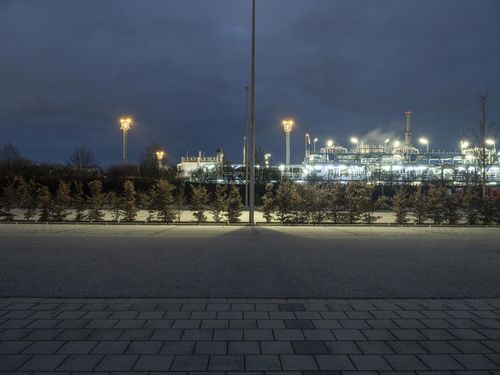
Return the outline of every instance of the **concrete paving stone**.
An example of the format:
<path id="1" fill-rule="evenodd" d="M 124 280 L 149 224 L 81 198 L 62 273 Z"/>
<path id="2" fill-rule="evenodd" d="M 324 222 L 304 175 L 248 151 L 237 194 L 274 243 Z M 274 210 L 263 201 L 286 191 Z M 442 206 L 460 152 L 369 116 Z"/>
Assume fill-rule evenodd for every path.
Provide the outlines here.
<path id="1" fill-rule="evenodd" d="M 90 320 L 88 324 L 84 327 L 87 328 L 97 329 L 104 328 L 112 328 L 117 324 L 118 320 L 112 319 L 93 319 L 95 320 Z"/>
<path id="2" fill-rule="evenodd" d="M 354 319 L 351 319 L 347 320 L 339 320 L 339 322 L 344 329 L 369 329 L 370 327 L 364 320 Z"/>
<path id="3" fill-rule="evenodd" d="M 244 329 L 243 332 L 243 337 L 245 341 L 269 341 L 274 339 L 273 330 L 271 329 Z"/>
<path id="4" fill-rule="evenodd" d="M 344 313 L 346 314 L 348 319 L 353 320 L 358 320 L 373 319 L 374 317 L 371 311 L 348 311 Z"/>
<path id="5" fill-rule="evenodd" d="M 80 307 L 81 310 L 86 311 L 99 311 L 106 310 L 107 307 L 108 309 L 109 303 L 86 303 Z"/>
<path id="6" fill-rule="evenodd" d="M 291 311 L 305 311 L 303 304 L 297 303 L 280 303 L 282 304 L 278 304 L 279 310 L 288 312 Z"/>
<path id="7" fill-rule="evenodd" d="M 262 354 L 265 355 L 289 354 L 294 354 L 294 350 L 290 341 L 264 341 L 259 344 L 261 344 Z"/>
<path id="8" fill-rule="evenodd" d="M 165 320 L 166 319 L 181 320 L 185 320 L 190 319 L 190 317 L 192 313 L 192 311 L 166 311 L 164 315 Z"/>
<path id="9" fill-rule="evenodd" d="M 177 329 L 196 329 L 200 328 L 201 322 L 201 320 L 195 319 L 191 320 L 187 319 L 179 319 L 174 321 L 172 325 L 172 328 Z"/>
<path id="10" fill-rule="evenodd" d="M 206 371 L 208 367 L 208 363 L 209 357 L 208 355 L 188 355 L 190 356 L 182 355 L 178 355 L 174 357 L 174 360 L 170 371 Z"/>
<path id="11" fill-rule="evenodd" d="M 92 371 L 102 359 L 104 355 L 69 355 L 60 365 L 57 369 L 57 371 Z"/>
<path id="12" fill-rule="evenodd" d="M 137 361 L 134 366 L 134 371 L 169 371 L 173 360 L 174 356 L 170 355 L 141 355 Z"/>
<path id="13" fill-rule="evenodd" d="M 349 371 L 356 370 L 352 362 L 347 355 L 314 355 L 319 368 L 322 371 Z"/>
<path id="14" fill-rule="evenodd" d="M 427 319 L 420 319 L 420 323 L 421 321 L 427 328 L 434 329 L 442 329 L 453 328 L 453 326 L 445 319 L 429 319 L 425 318 Z"/>
<path id="15" fill-rule="evenodd" d="M 26 327 L 29 328 L 53 328 L 57 326 L 61 321 L 62 320 L 54 319 L 38 319 L 36 320 L 35 320 Z"/>
<path id="16" fill-rule="evenodd" d="M 486 338 L 474 329 L 449 329 L 448 332 L 449 332 L 456 337 L 461 340 L 481 340 Z"/>
<path id="17" fill-rule="evenodd" d="M 150 310 L 148 311 L 156 310 L 158 306 L 158 303 L 152 302 L 144 302 L 140 301 L 142 302 L 134 303 L 131 309 L 132 310 L 145 311 Z"/>
<path id="18" fill-rule="evenodd" d="M 251 354 L 256 355 L 260 354 L 260 343 L 256 341 L 255 342 L 249 341 L 230 341 L 228 343 L 227 354 L 236 354 L 249 355 Z"/>
<path id="19" fill-rule="evenodd" d="M 487 354 L 487 357 L 499 366 L 500 366 L 500 354 L 494 353 L 496 354 Z"/>
<path id="20" fill-rule="evenodd" d="M 307 319 L 286 319 L 285 321 L 284 319 L 285 327 L 288 329 L 310 329 L 314 328 L 313 322 L 311 320 Z"/>
<path id="21" fill-rule="evenodd" d="M 471 319 L 447 319 L 448 322 L 454 327 L 460 329 L 472 329 L 481 328 L 481 326 Z"/>
<path id="22" fill-rule="evenodd" d="M 398 310 L 400 311 L 396 311 L 396 314 L 403 319 L 424 319 L 427 317 L 421 313 L 423 312 L 418 311 L 406 310 Z"/>
<path id="23" fill-rule="evenodd" d="M 394 352 L 385 342 L 381 341 L 359 341 L 361 342 L 356 342 L 356 343 L 360 350 L 362 354 L 393 354 Z"/>
<path id="24" fill-rule="evenodd" d="M 299 329 L 273 329 L 275 340 L 280 341 L 300 340 L 304 340 L 305 338 L 301 330 Z"/>
<path id="25" fill-rule="evenodd" d="M 112 313 L 112 311 L 87 311 L 87 313 L 81 317 L 84 319 L 90 319 L 88 320 L 97 319 L 107 319 Z"/>
<path id="26" fill-rule="evenodd" d="M 356 330 L 352 329 L 351 330 L 343 329 L 332 329 L 332 332 L 337 340 L 342 341 L 357 341 L 366 340 L 365 336 L 364 336 L 360 330 Z"/>
<path id="27" fill-rule="evenodd" d="M 350 355 L 350 358 L 357 370 L 381 371 L 386 370 L 391 370 L 391 367 L 389 365 L 381 355 Z"/>
<path id="28" fill-rule="evenodd" d="M 270 312 L 269 313 L 269 318 L 272 319 L 279 319 L 283 320 L 288 319 L 296 319 L 296 316 L 294 312 L 292 311 L 272 311 Z"/>
<path id="29" fill-rule="evenodd" d="M 62 341 L 35 341 L 22 352 L 22 354 L 52 354 L 56 353 L 61 346 L 66 342 Z"/>
<path id="30" fill-rule="evenodd" d="M 361 330 L 362 334 L 370 341 L 384 341 L 395 340 L 395 337 L 386 329 L 370 329 L 366 330 Z"/>
<path id="31" fill-rule="evenodd" d="M 107 310 L 118 311 L 124 311 L 131 310 L 133 306 L 133 303 L 121 302 L 113 302 L 108 305 Z"/>
<path id="32" fill-rule="evenodd" d="M 194 354 L 205 354 L 214 355 L 218 354 L 219 355 L 223 355 L 227 354 L 227 342 L 221 341 L 222 342 L 208 341 L 200 341 L 195 344 Z"/>
<path id="33" fill-rule="evenodd" d="M 192 311 L 191 314 L 190 319 L 202 320 L 215 320 L 217 317 L 217 311 Z"/>
<path id="34" fill-rule="evenodd" d="M 448 342 L 444 341 L 419 341 L 419 343 L 428 353 L 433 354 L 448 354 L 459 353 L 459 350 Z"/>
<path id="35" fill-rule="evenodd" d="M 79 310 L 73 311 L 69 310 L 64 310 L 58 315 L 58 319 L 80 319 L 87 313 L 83 311 L 77 311 Z M 66 305 L 65 308 L 66 309 Z"/>
<path id="36" fill-rule="evenodd" d="M 125 329 L 119 339 L 120 340 L 128 340 L 132 341 L 137 340 L 146 340 L 151 339 L 151 337 L 156 330 L 150 329 Z"/>
<path id="37" fill-rule="evenodd" d="M 500 329 L 477 329 L 478 332 L 484 336 L 489 339 L 496 340 L 500 340 Z"/>
<path id="38" fill-rule="evenodd" d="M 128 354 L 150 355 L 154 355 L 158 354 L 163 345 L 163 341 L 135 341 L 130 344 L 125 353 Z"/>
<path id="39" fill-rule="evenodd" d="M 30 319 L 9 319 L 0 325 L 0 328 L 6 329 L 13 328 L 25 328 L 29 326 L 30 324 L 34 322 L 34 320 Z M 35 327 L 31 327 L 29 328 L 33 328 Z M 46 327 L 42 327 L 40 328 L 44 328 Z"/>
<path id="40" fill-rule="evenodd" d="M 316 319 L 322 319 L 320 312 L 316 311 L 297 311 L 295 312 L 294 312 L 297 319 L 307 319 L 311 320 Z"/>
<path id="41" fill-rule="evenodd" d="M 324 343 L 320 341 L 293 341 L 292 343 L 294 350 L 295 354 L 328 354 L 328 351 Z"/>
<path id="42" fill-rule="evenodd" d="M 30 316 L 34 314 L 34 312 L 32 311 L 25 311 L 19 310 L 21 311 L 10 311 L 3 315 L 2 314 L 2 318 L 11 319 L 26 319 Z"/>
<path id="43" fill-rule="evenodd" d="M 150 339 L 153 340 L 178 341 L 182 338 L 183 330 L 177 329 L 155 329 Z"/>
<path id="44" fill-rule="evenodd" d="M 226 303 L 208 303 L 207 306 L 206 310 L 209 311 L 229 311 L 230 309 L 230 304 Z"/>
<path id="45" fill-rule="evenodd" d="M 487 319 L 499 319 L 500 317 L 500 315 L 494 311 L 478 310 L 474 310 L 470 312 L 477 317 Z M 37 319 L 32 316 L 29 317 L 32 319 Z"/>
<path id="46" fill-rule="evenodd" d="M 247 311 L 243 312 L 243 319 L 248 320 L 255 319 L 253 320 L 260 319 L 269 319 L 269 312 L 265 311 Z"/>
<path id="47" fill-rule="evenodd" d="M 149 320 L 150 319 L 162 319 L 165 313 L 162 311 L 141 311 L 136 318 L 139 319 Z"/>
<path id="48" fill-rule="evenodd" d="M 185 331 L 184 329 L 184 333 L 182 336 L 182 341 L 207 341 L 212 340 L 214 330 L 208 329 L 186 329 Z"/>
<path id="49" fill-rule="evenodd" d="M 165 319 L 154 319 L 150 320 L 147 320 L 143 326 L 142 328 L 147 329 L 154 329 L 167 328 L 171 328 L 172 324 L 173 324 L 173 320 Z"/>
<path id="50" fill-rule="evenodd" d="M 201 327 L 201 329 L 228 329 L 229 327 L 229 320 L 223 319 L 218 320 L 214 319 L 215 320 L 202 320 Z"/>
<path id="51" fill-rule="evenodd" d="M 452 311 L 446 311 L 447 315 L 448 313 L 452 318 L 457 319 L 466 319 L 477 318 L 477 316 L 475 315 L 470 311 L 450 310 Z"/>
<path id="52" fill-rule="evenodd" d="M 95 330 L 91 329 L 82 328 L 80 329 L 65 329 L 58 335 L 57 336 L 57 340 L 75 340 L 79 341 L 87 339 L 93 332 Z M 51 338 L 46 338 L 49 339 Z"/>
<path id="53" fill-rule="evenodd" d="M 314 312 L 321 311 L 328 311 L 329 309 L 327 305 L 323 302 L 318 300 L 317 302 L 307 303 L 303 303 L 303 305 L 306 311 L 316 311 Z"/>
<path id="54" fill-rule="evenodd" d="M 366 300 L 348 300 L 349 303 L 354 310 L 362 310 L 360 311 L 367 310 L 377 310 L 376 306 L 374 305 L 370 302 Z"/>
<path id="55" fill-rule="evenodd" d="M 396 354 L 394 355 L 384 355 L 385 360 L 389 363 L 392 368 L 397 371 L 411 371 L 428 370 L 427 366 L 415 355 L 401 354 Z"/>
<path id="56" fill-rule="evenodd" d="M 98 343 L 98 341 L 69 341 L 64 343 L 62 347 L 57 351 L 57 354 L 89 354 L 92 350 Z"/>
<path id="57" fill-rule="evenodd" d="M 371 311 L 371 312 L 375 319 L 398 319 L 401 317 L 395 312 L 397 311 L 389 310 L 381 310 L 379 311 Z"/>
<path id="58" fill-rule="evenodd" d="M 324 329 L 303 329 L 302 332 L 305 337 L 306 340 L 322 340 L 324 341 L 335 340 L 335 337 L 330 330 Z"/>
<path id="59" fill-rule="evenodd" d="M 230 329 L 257 329 L 257 320 L 253 319 L 244 319 L 242 320 L 233 320 L 227 321 L 230 323 L 229 326 Z M 229 328 L 227 327 L 217 327 L 220 328 Z"/>
<path id="60" fill-rule="evenodd" d="M 449 330 L 441 329 L 420 329 L 420 332 L 429 340 L 453 340 L 457 338 L 448 331 Z"/>
<path id="61" fill-rule="evenodd" d="M 0 331 L 0 339 L 1 341 L 8 340 L 15 340 L 26 339 L 27 336 L 35 330 L 32 329 L 6 329 L 2 331 Z"/>
<path id="62" fill-rule="evenodd" d="M 91 321 L 87 319 L 65 319 L 60 321 L 58 325 L 53 328 L 69 329 L 84 328 Z"/>
<path id="63" fill-rule="evenodd" d="M 140 312 L 138 311 L 121 310 L 119 311 L 113 311 L 111 315 L 110 314 L 109 319 L 124 320 L 131 320 L 136 319 Z"/>
<path id="64" fill-rule="evenodd" d="M 193 354 L 195 345 L 195 342 L 190 342 L 166 341 L 160 351 L 161 354 L 165 354 L 186 355 Z"/>
<path id="65" fill-rule="evenodd" d="M 52 340 L 56 338 L 58 335 L 68 330 L 58 329 L 34 329 L 36 330 L 32 330 L 30 334 L 27 335 L 23 338 L 26 340 L 38 341 L 39 340 Z"/>
<path id="66" fill-rule="evenodd" d="M 211 355 L 209 360 L 208 369 L 210 371 L 243 371 L 245 363 L 243 355 Z"/>
<path id="67" fill-rule="evenodd" d="M 448 370 L 452 371 L 457 370 L 462 370 L 465 368 L 461 365 L 454 359 L 450 355 L 444 354 L 421 354 L 423 355 L 418 355 L 419 359 L 423 361 L 426 366 L 431 370 Z"/>
<path id="68" fill-rule="evenodd" d="M 281 370 L 281 364 L 280 359 L 278 355 L 246 355 L 245 358 L 245 370 L 250 371 L 277 371 Z"/>
<path id="69" fill-rule="evenodd" d="M 138 355 L 105 355 L 99 363 L 95 369 L 98 371 L 131 371 L 133 368 L 139 357 Z"/>
<path id="70" fill-rule="evenodd" d="M 224 319 L 231 320 L 235 319 L 239 320 L 243 319 L 243 312 L 231 311 L 219 311 L 217 314 L 217 319 Z"/>
<path id="71" fill-rule="evenodd" d="M 420 320 L 416 319 L 393 319 L 393 321 L 399 328 L 404 329 L 413 329 L 426 328 L 426 327 Z"/>
<path id="72" fill-rule="evenodd" d="M 418 343 L 419 342 L 414 341 L 388 341 L 387 343 L 393 350 L 396 354 L 423 354 L 428 352 Z"/>
<path id="73" fill-rule="evenodd" d="M 214 332 L 213 336 L 213 340 L 218 341 L 242 341 L 243 339 L 243 330 L 239 329 L 215 329 Z"/>
<path id="74" fill-rule="evenodd" d="M 206 304 L 204 303 L 184 303 L 182 307 L 181 306 L 181 311 L 206 311 Z"/>
<path id="75" fill-rule="evenodd" d="M 261 329 L 284 329 L 285 327 L 284 320 L 276 319 L 270 319 L 266 320 L 257 320 L 257 327 Z"/>
<path id="76" fill-rule="evenodd" d="M 182 304 L 178 303 L 159 303 L 156 308 L 157 310 L 166 311 L 179 311 L 182 306 Z"/>
<path id="77" fill-rule="evenodd" d="M 370 319 L 366 320 L 366 323 L 373 329 L 395 329 L 400 328 L 391 319 L 387 319 L 381 318 L 383 319 Z"/>
<path id="78" fill-rule="evenodd" d="M 439 311 L 429 310 L 427 311 L 422 311 L 422 314 L 426 316 L 427 318 L 432 319 L 448 319 L 452 317 L 445 311 Z"/>
<path id="79" fill-rule="evenodd" d="M 329 319 L 333 320 L 344 319 L 348 319 L 346 312 L 342 311 L 321 311 L 320 314 L 323 319 Z"/>
<path id="80" fill-rule="evenodd" d="M 124 354 L 127 349 L 131 343 L 130 341 L 100 341 L 91 352 L 93 354 L 104 354 L 108 355 L 113 354 Z"/>
<path id="81" fill-rule="evenodd" d="M 65 360 L 67 356 L 63 355 L 34 355 L 20 367 L 20 371 L 55 371 L 60 364 Z"/>
<path id="82" fill-rule="evenodd" d="M 389 331 L 399 340 L 426 340 L 425 336 L 420 333 L 417 329 L 393 329 Z"/>
<path id="83" fill-rule="evenodd" d="M 493 370 L 500 369 L 500 367 L 482 354 L 456 354 L 452 357 L 459 362 L 465 369 L 470 370 Z"/>
<path id="84" fill-rule="evenodd" d="M 298 371 L 315 370 L 319 369 L 313 355 L 303 355 L 296 354 L 292 355 L 280 355 L 283 370 L 288 371 L 293 371 L 300 370 Z"/>
<path id="85" fill-rule="evenodd" d="M 338 320 L 328 319 L 324 319 L 320 320 L 312 320 L 314 327 L 320 329 L 341 329 L 343 328 Z"/>
<path id="86" fill-rule="evenodd" d="M 259 303 L 255 305 L 256 309 L 256 311 L 279 311 L 279 305 L 276 303 Z"/>
<path id="87" fill-rule="evenodd" d="M 481 343 L 492 350 L 492 351 L 496 353 L 500 353 L 500 340 L 484 340 L 486 341 L 482 341 Z"/>
<path id="88" fill-rule="evenodd" d="M 29 341 L 0 341 L 0 355 L 9 355 L 19 354 L 27 347 L 33 343 Z"/>
<path id="89" fill-rule="evenodd" d="M 122 329 L 95 329 L 87 338 L 87 340 L 94 340 L 98 341 L 103 340 L 116 340 L 123 334 L 124 330 Z"/>
<path id="90" fill-rule="evenodd" d="M 481 319 L 477 318 L 479 319 L 474 319 L 475 322 L 479 324 L 482 328 L 495 329 L 500 329 L 500 319 Z"/>
<path id="91" fill-rule="evenodd" d="M 0 355 L 0 371 L 2 372 L 11 371 L 15 371 L 23 365 L 31 356 L 27 355 Z"/>
<path id="92" fill-rule="evenodd" d="M 360 354 L 361 352 L 358 346 L 357 346 L 355 342 L 351 341 L 329 341 L 325 342 L 325 344 L 330 354 Z"/>
<path id="93" fill-rule="evenodd" d="M 115 325 L 114 328 L 119 329 L 140 329 L 145 324 L 145 320 L 137 319 L 121 319 L 123 320 L 119 320 Z"/>

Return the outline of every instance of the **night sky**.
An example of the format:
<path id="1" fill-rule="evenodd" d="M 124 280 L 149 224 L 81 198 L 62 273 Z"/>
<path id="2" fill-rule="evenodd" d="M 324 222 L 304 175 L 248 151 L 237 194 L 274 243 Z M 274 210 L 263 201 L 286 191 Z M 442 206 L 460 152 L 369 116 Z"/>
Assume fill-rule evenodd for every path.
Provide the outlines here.
<path id="1" fill-rule="evenodd" d="M 121 163 L 121 135 L 117 119 L 122 115 L 131 115 L 136 122 L 129 134 L 129 160 L 136 161 L 146 146 L 153 142 L 159 143 L 173 160 L 202 150 L 209 156 L 221 145 L 230 160 L 240 162 L 244 119 L 244 87 L 250 81 L 250 0 L 0 0 L 0 145 L 10 140 L 24 155 L 39 161 L 64 162 L 75 147 L 82 144 L 93 150 L 102 165 Z M 477 94 L 486 88 L 489 94 L 489 113 L 492 120 L 500 123 L 500 0 L 395 0 L 391 1 L 315 0 L 257 0 L 256 144 L 272 154 L 274 163 L 284 162 L 284 138 L 280 120 L 285 117 L 294 118 L 296 123 L 292 137 L 292 162 L 301 162 L 305 131 L 319 138 L 322 146 L 329 137 L 346 145 L 352 135 L 380 144 L 387 136 L 403 139 L 404 110 L 413 110 L 413 137 L 425 136 L 431 139 L 431 148 L 455 148 L 460 137 L 477 117 Z"/>

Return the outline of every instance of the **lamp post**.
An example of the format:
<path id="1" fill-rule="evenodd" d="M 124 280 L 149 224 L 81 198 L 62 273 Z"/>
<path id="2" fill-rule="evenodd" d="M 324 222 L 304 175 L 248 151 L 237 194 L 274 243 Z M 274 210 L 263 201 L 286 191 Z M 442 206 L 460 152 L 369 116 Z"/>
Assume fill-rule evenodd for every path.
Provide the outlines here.
<path id="1" fill-rule="evenodd" d="M 358 138 L 354 137 L 353 137 L 350 139 L 351 143 L 352 143 L 356 145 L 357 152 L 359 152 L 359 142 Z"/>
<path id="2" fill-rule="evenodd" d="M 290 135 L 292 131 L 293 125 L 294 124 L 293 120 L 287 119 L 289 120 L 283 120 L 282 122 L 285 134 L 286 146 L 285 170 L 287 174 L 288 173 L 290 172 Z"/>
<path id="3" fill-rule="evenodd" d="M 120 130 L 122 130 L 123 134 L 123 150 L 122 154 L 123 164 L 125 165 L 127 164 L 128 156 L 128 132 L 131 127 L 132 122 L 132 118 L 121 118 L 120 121 Z"/>
<path id="4" fill-rule="evenodd" d="M 313 152 L 315 155 L 316 151 L 316 143 L 318 142 L 318 138 L 314 138 L 313 143 Z"/>
<path id="5" fill-rule="evenodd" d="M 165 152 L 163 150 L 159 150 L 157 151 L 156 152 L 156 157 L 158 161 L 159 168 L 163 167 L 162 166 L 162 161 L 164 158 Z"/>
<path id="6" fill-rule="evenodd" d="M 387 145 L 390 141 L 390 140 L 388 137 L 386 140 L 385 138 L 384 145 L 384 154 L 386 151 Z"/>
<path id="7" fill-rule="evenodd" d="M 249 225 L 255 225 L 254 213 L 255 193 L 255 138 L 254 140 L 255 132 L 255 14 L 256 16 L 255 7 L 255 0 L 252 0 L 252 31 L 251 54 L 251 99 L 250 122 L 250 145 L 249 149 L 250 153 L 249 166 L 250 170 L 249 183 Z"/>
<path id="8" fill-rule="evenodd" d="M 334 143 L 333 140 L 329 139 L 331 140 L 328 140 L 326 144 L 328 148 L 331 148 L 332 147 Z"/>
<path id="9" fill-rule="evenodd" d="M 244 135 L 243 156 L 243 160 L 245 171 L 244 169 L 245 177 L 245 207 L 248 207 L 249 193 L 248 181 L 249 177 L 248 152 L 248 96 L 249 86 L 245 86 L 245 131 Z"/>
<path id="10" fill-rule="evenodd" d="M 420 144 L 426 145 L 426 154 L 428 159 L 428 163 L 430 166 L 430 162 L 429 147 L 429 140 L 426 138 L 420 138 L 419 141 Z"/>

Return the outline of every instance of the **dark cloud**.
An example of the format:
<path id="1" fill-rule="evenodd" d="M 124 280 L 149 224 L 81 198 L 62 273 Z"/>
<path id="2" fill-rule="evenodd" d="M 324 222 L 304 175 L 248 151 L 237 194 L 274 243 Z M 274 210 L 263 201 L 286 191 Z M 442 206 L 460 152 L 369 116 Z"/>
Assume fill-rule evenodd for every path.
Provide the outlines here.
<path id="1" fill-rule="evenodd" d="M 4 1 L 0 5 L 0 139 L 19 144 L 24 153 L 37 159 L 63 161 L 75 146 L 82 143 L 93 149 L 105 164 L 120 161 L 120 140 L 117 119 L 121 114 L 130 114 L 138 121 L 130 135 L 131 158 L 136 158 L 148 143 L 157 141 L 176 157 L 201 150 L 211 153 L 218 146 L 224 147 L 230 159 L 240 160 L 244 114 L 244 86 L 249 81 L 250 41 L 250 2 L 242 0 L 166 0 Z M 477 107 L 476 95 L 479 90 L 489 89 L 491 118 L 499 118 L 500 80 L 498 73 L 500 25 L 500 2 L 493 0 L 462 1 L 458 0 L 380 0 L 257 0 L 257 143 L 281 162 L 284 152 L 280 119 L 285 116 L 295 117 L 297 124 L 293 137 L 293 158 L 298 162 L 302 154 L 303 134 L 308 130 L 323 141 L 331 137 L 345 144 L 352 134 L 373 138 L 387 134 L 402 135 L 404 109 L 414 110 L 414 135 L 427 135 L 435 147 L 454 147 L 462 132 L 475 121 Z"/>

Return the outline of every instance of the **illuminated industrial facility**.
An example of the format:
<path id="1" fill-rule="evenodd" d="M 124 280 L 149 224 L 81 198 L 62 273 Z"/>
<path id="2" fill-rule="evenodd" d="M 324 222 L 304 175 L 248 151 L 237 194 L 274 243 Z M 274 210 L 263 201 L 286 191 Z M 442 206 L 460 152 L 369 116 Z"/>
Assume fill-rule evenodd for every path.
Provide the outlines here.
<path id="1" fill-rule="evenodd" d="M 324 148 L 316 148 L 316 137 L 311 151 L 309 134 L 306 134 L 305 157 L 302 164 L 294 165 L 290 164 L 290 136 L 292 120 L 283 121 L 287 138 L 285 145 L 286 161 L 284 165 L 274 166 L 264 160 L 256 165 L 256 169 L 273 170 L 277 172 L 268 175 L 285 177 L 298 182 L 311 180 L 318 181 L 366 181 L 377 184 L 419 183 L 425 181 L 441 181 L 450 184 L 461 185 L 478 182 L 480 178 L 480 165 L 477 159 L 478 151 L 483 147 L 490 161 L 487 170 L 488 183 L 496 185 L 500 183 L 500 166 L 495 141 L 491 139 L 486 139 L 483 146 L 477 146 L 466 140 L 457 141 L 458 150 L 436 150 L 429 147 L 430 139 L 422 137 L 418 141 L 420 147 L 414 145 L 412 137 L 411 111 L 406 111 L 404 141 L 385 139 L 379 144 L 365 144 L 361 139 L 354 137 L 350 139 L 352 146 L 348 148 L 329 139 Z M 225 165 L 220 158 L 183 158 L 177 168 L 183 177 L 190 178 L 193 172 L 201 169 L 212 173 L 211 179 L 238 182 L 244 181 L 244 164 Z"/>

